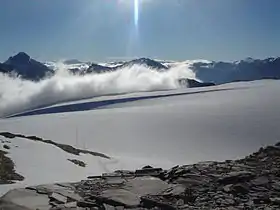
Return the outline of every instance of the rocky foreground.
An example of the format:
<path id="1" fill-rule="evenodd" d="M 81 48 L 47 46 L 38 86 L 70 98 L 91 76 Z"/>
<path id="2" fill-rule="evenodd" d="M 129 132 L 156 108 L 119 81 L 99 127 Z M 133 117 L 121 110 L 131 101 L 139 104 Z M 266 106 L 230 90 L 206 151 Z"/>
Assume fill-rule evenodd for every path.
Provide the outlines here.
<path id="1" fill-rule="evenodd" d="M 97 176 L 88 177 L 88 179 L 77 183 L 63 183 L 30 187 L 10 191 L 0 199 L 0 209 L 24 210 L 29 209 L 100 209 L 106 210 L 117 209 L 197 209 L 226 209 L 230 210 L 241 209 L 263 209 L 267 210 L 276 209 L 280 209 L 280 142 L 274 146 L 269 146 L 258 151 L 240 160 L 230 160 L 223 162 L 207 162 L 190 165 L 180 166 L 176 166 L 168 170 L 164 170 L 147 166 L 142 169 L 134 171 L 115 171 L 114 173 Z"/>

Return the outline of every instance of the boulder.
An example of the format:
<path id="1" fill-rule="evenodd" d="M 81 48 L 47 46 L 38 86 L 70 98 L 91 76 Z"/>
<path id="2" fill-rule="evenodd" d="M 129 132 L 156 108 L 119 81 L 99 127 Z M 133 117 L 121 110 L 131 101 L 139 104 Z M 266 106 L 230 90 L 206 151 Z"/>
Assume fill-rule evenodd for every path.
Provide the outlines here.
<path id="1" fill-rule="evenodd" d="M 239 171 L 235 172 L 231 172 L 227 174 L 226 175 L 219 178 L 218 182 L 222 183 L 223 184 L 235 184 L 240 182 L 244 182 L 252 180 L 252 179 L 257 175 L 253 173 L 248 171 Z"/>

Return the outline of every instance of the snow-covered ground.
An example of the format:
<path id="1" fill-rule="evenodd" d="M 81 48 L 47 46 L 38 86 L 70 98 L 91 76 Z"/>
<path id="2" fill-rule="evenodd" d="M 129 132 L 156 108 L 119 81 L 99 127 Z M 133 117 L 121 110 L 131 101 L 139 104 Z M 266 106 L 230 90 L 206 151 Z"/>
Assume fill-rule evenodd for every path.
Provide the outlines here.
<path id="1" fill-rule="evenodd" d="M 233 159 L 244 156 L 267 144 L 273 144 L 280 140 L 279 113 L 280 99 L 279 95 L 280 81 L 268 80 L 234 83 L 213 87 L 153 92 L 151 93 L 146 92 L 114 96 L 103 96 L 98 98 L 55 105 L 60 108 L 58 113 L 52 113 L 52 107 L 45 108 L 45 114 L 20 117 L 13 117 L 0 120 L 0 131 L 5 131 L 27 135 L 32 135 L 81 148 L 103 153 L 110 156 L 112 160 L 107 160 L 103 158 L 86 155 L 77 156 L 69 154 L 51 145 L 24 140 L 19 138 L 11 140 L 11 144 L 19 147 L 11 146 L 9 155 L 15 162 L 17 172 L 26 177 L 25 181 L 19 184 L 30 184 L 47 183 L 57 181 L 74 181 L 84 178 L 89 175 L 98 174 L 118 169 L 134 169 L 148 164 L 166 168 L 179 164 L 185 164 L 208 160 L 218 160 Z M 72 158 L 82 160 L 88 164 L 84 169 L 66 160 Z M 82 111 L 84 102 L 94 109 Z M 70 112 L 69 105 L 75 105 L 75 111 Z M 96 108 L 96 102 L 107 101 Z M 6 186 L 0 186 L 2 191 L 6 190 Z M 133 98 L 137 100 L 128 100 Z"/>

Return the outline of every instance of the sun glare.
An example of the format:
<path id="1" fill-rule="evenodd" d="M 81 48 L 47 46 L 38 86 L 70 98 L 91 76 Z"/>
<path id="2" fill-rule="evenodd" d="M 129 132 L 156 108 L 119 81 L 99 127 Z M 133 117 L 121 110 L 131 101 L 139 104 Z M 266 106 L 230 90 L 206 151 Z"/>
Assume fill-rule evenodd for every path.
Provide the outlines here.
<path id="1" fill-rule="evenodd" d="M 134 0 L 134 23 L 136 27 L 138 26 L 139 16 L 139 0 Z"/>
<path id="2" fill-rule="evenodd" d="M 135 27 L 137 27 L 139 22 L 139 6 L 141 2 L 142 4 L 143 0 L 119 0 L 119 3 L 123 5 L 125 5 L 125 4 L 131 8 L 133 9 L 133 15 L 134 23 Z"/>

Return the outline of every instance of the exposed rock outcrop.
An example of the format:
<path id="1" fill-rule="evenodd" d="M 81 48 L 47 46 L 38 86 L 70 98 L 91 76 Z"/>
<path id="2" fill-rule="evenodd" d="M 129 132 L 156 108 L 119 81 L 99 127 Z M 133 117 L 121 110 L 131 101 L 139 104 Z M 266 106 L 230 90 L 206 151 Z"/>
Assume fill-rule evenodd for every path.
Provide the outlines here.
<path id="1" fill-rule="evenodd" d="M 16 174 L 14 162 L 7 156 L 6 157 L 7 153 L 8 152 L 0 150 L 0 185 L 3 184 L 11 184 L 15 182 L 16 181 L 21 181 L 25 178 L 23 176 L 17 173 Z"/>
<path id="2" fill-rule="evenodd" d="M 42 137 L 32 136 L 27 136 L 20 134 L 15 134 L 8 132 L 0 132 L 0 136 L 4 136 L 3 137 L 12 139 L 17 137 L 27 139 L 27 140 L 38 141 L 44 143 L 53 145 L 71 154 L 78 155 L 80 155 L 80 153 L 85 154 L 89 154 L 95 156 L 101 157 L 103 158 L 110 159 L 110 157 L 106 155 L 101 153 L 95 152 L 89 150 L 79 149 L 74 147 L 70 145 L 58 143 L 51 140 L 40 138 Z"/>
<path id="3" fill-rule="evenodd" d="M 83 161 L 75 159 L 68 159 L 68 160 L 78 166 L 82 167 L 86 167 L 86 165 Z"/>
<path id="4" fill-rule="evenodd" d="M 266 209 L 273 210 L 280 209 L 280 147 L 278 143 L 274 146 L 269 146 L 258 151 L 242 159 L 234 161 L 229 160 L 222 162 L 204 162 L 191 165 L 176 166 L 168 170 L 164 170 L 148 166 L 135 171 L 125 171 L 121 170 L 99 176 L 92 176 L 87 179 L 77 183 L 70 183 L 47 185 L 31 187 L 24 189 L 12 190 L 2 197 L 0 201 L 0 207 L 3 209 L 12 209 L 11 206 L 17 209 L 103 209 L 179 209 L 193 210 L 198 209 L 232 210 L 239 209 Z M 27 202 L 27 200 L 33 201 L 33 204 Z M 10 208 L 5 208 L 8 204 Z"/>
<path id="5" fill-rule="evenodd" d="M 178 81 L 180 85 L 180 86 L 185 87 L 191 88 L 204 87 L 215 86 L 215 84 L 214 83 L 206 82 L 200 82 L 196 80 L 192 79 L 182 78 L 184 79 L 179 79 Z"/>

